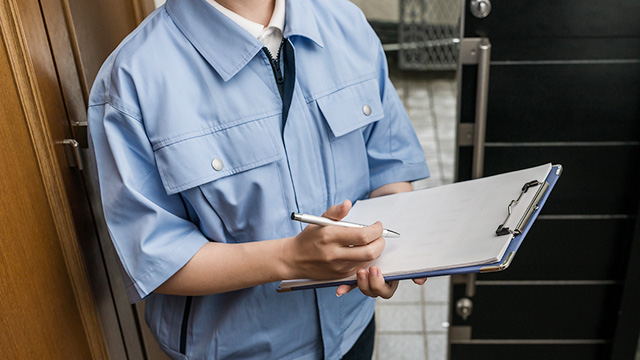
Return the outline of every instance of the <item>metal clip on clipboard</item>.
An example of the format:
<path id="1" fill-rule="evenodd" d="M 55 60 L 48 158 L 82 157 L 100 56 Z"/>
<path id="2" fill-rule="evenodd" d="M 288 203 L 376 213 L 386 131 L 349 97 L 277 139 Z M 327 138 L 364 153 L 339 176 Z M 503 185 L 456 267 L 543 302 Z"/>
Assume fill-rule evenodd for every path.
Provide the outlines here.
<path id="1" fill-rule="evenodd" d="M 545 193 L 549 185 L 547 182 L 541 182 L 537 180 L 534 180 L 524 184 L 520 194 L 517 199 L 511 201 L 507 208 L 508 212 L 507 217 L 502 224 L 497 227 L 496 234 L 498 236 L 510 234 L 518 235 L 521 234 L 524 228 L 533 214 L 534 211 L 538 209 L 538 205 L 542 197 Z M 514 230 L 506 226 L 506 225 L 511 216 L 513 207 L 518 204 L 524 194 L 531 188 L 539 186 L 537 191 L 533 199 L 529 205 L 523 216 L 518 223 Z"/>

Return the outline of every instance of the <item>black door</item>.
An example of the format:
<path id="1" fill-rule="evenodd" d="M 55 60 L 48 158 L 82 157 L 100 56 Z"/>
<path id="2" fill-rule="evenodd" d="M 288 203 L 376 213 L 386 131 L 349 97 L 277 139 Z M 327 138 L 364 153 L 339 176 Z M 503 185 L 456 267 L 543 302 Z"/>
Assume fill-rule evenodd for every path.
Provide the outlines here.
<path id="1" fill-rule="evenodd" d="M 638 243 L 636 223 L 640 193 L 640 0 L 564 0 L 560 1 L 492 0 L 489 15 L 471 14 L 471 1 L 467 0 L 463 17 L 462 64 L 459 68 L 459 127 L 457 180 L 466 180 L 476 176 L 487 176 L 550 162 L 562 164 L 564 171 L 542 213 L 531 230 L 510 267 L 502 272 L 454 279 L 452 302 L 450 359 L 609 359 L 616 347 L 615 357 L 632 358 L 637 344 L 639 324 L 619 321 L 624 297 L 628 303 L 632 278 L 628 274 L 631 246 Z M 456 312 L 456 304 L 471 312 L 465 319 Z M 488 0 L 481 0 L 473 5 L 488 9 Z M 622 342 L 621 332 L 628 334 L 621 349 L 615 344 Z"/>

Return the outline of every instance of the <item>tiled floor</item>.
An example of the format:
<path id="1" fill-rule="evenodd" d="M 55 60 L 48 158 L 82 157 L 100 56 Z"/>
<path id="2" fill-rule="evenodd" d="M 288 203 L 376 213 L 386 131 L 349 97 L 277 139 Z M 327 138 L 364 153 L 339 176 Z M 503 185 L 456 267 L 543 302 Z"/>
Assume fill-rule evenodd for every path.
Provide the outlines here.
<path id="1" fill-rule="evenodd" d="M 422 288 L 409 281 L 401 281 L 398 289 L 392 300 L 378 300 L 376 312 L 377 339 L 374 359 L 446 360 L 447 354 L 449 299 L 449 277 L 430 278 Z M 431 178 L 414 183 L 415 189 L 436 186 L 453 182 L 454 177 L 456 83 L 453 73 L 437 73 L 397 72 L 393 71 L 391 78 L 415 128 L 424 150 L 431 173 Z"/>

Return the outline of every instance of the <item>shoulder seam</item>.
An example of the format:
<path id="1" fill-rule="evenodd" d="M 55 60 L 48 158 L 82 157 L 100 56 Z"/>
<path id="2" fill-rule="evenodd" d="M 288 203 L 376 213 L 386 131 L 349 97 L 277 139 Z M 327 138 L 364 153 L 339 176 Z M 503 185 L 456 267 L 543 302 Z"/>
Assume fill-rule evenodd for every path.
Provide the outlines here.
<path id="1" fill-rule="evenodd" d="M 88 108 L 108 104 L 122 114 L 142 124 L 143 123 L 141 117 L 123 109 L 112 102 L 111 87 L 112 83 L 109 79 L 113 73 L 115 65 L 121 53 L 122 49 L 144 29 L 151 20 L 161 15 L 166 9 L 163 7 L 157 9 L 141 23 L 130 33 L 126 37 L 113 51 L 110 56 L 111 60 L 106 60 L 110 63 L 102 64 L 107 67 L 104 72 L 103 76 L 95 79 L 95 82 L 102 81 L 103 83 L 103 95 L 98 99 L 99 101 L 89 104 Z"/>
<path id="2" fill-rule="evenodd" d="M 104 101 L 102 102 L 93 104 L 89 106 L 89 108 L 101 106 L 108 105 L 120 113 L 133 120 L 141 124 L 143 124 L 143 123 L 142 119 L 117 106 L 111 102 L 109 101 Z"/>

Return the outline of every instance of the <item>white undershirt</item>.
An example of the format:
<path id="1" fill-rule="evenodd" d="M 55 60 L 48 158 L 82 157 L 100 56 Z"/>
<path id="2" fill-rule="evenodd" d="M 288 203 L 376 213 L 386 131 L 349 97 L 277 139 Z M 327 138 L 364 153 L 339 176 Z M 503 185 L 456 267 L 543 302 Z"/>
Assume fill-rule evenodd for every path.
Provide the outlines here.
<path id="1" fill-rule="evenodd" d="M 259 40 L 266 46 L 274 57 L 277 57 L 280 46 L 283 36 L 283 32 L 285 20 L 285 0 L 275 0 L 275 4 L 273 14 L 267 27 L 247 19 L 224 7 L 214 0 L 207 0 L 208 3 Z"/>

